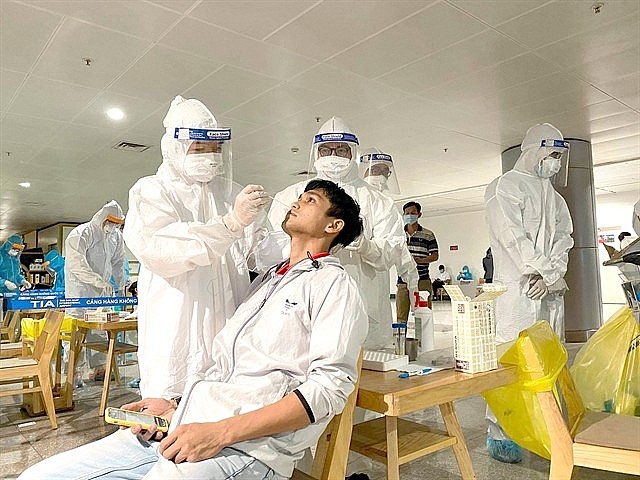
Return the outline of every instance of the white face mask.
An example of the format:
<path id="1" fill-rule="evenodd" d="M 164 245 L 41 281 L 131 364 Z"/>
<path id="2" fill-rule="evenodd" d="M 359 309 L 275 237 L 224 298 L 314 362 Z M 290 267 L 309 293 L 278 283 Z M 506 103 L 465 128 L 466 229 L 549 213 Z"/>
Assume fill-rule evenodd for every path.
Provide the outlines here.
<path id="1" fill-rule="evenodd" d="M 196 181 L 205 183 L 210 181 L 216 176 L 224 174 L 223 159 L 222 153 L 199 153 L 197 154 L 187 154 L 185 157 L 184 166 L 185 174 L 190 178 Z"/>
<path id="2" fill-rule="evenodd" d="M 388 189 L 387 182 L 387 178 L 383 175 L 372 175 L 374 176 L 369 176 L 365 178 L 366 182 L 379 191 L 383 191 Z"/>
<path id="3" fill-rule="evenodd" d="M 112 235 L 116 233 L 118 228 L 116 225 L 112 224 L 106 224 L 103 228 L 103 232 L 108 236 Z"/>
<path id="4" fill-rule="evenodd" d="M 340 178 L 348 169 L 351 163 L 351 159 L 346 158 L 333 155 L 320 157 L 314 162 L 314 166 L 317 172 L 325 174 L 330 178 Z"/>
<path id="5" fill-rule="evenodd" d="M 555 158 L 548 156 L 541 160 L 539 164 L 536 167 L 536 173 L 539 177 L 544 178 L 549 178 L 556 174 L 560 169 L 562 164 L 560 158 Z"/>
<path id="6" fill-rule="evenodd" d="M 8 254 L 13 257 L 17 257 L 18 256 L 20 252 L 17 250 L 12 249 L 10 250 L 9 250 Z"/>

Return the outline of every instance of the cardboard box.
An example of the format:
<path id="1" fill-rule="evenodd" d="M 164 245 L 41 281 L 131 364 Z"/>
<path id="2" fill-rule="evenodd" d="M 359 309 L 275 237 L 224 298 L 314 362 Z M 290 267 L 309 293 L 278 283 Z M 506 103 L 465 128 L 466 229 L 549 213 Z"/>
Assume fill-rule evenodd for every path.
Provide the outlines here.
<path id="1" fill-rule="evenodd" d="M 96 322 L 110 322 L 119 320 L 119 312 L 109 311 L 86 311 L 84 314 L 85 321 Z"/>
<path id="2" fill-rule="evenodd" d="M 444 287 L 451 299 L 453 324 L 455 369 L 468 373 L 476 373 L 491 370 L 497 368 L 494 307 L 496 298 L 506 292 L 506 287 L 499 284 L 484 284 L 482 293 L 472 299 L 465 296 L 458 285 L 445 285 Z"/>

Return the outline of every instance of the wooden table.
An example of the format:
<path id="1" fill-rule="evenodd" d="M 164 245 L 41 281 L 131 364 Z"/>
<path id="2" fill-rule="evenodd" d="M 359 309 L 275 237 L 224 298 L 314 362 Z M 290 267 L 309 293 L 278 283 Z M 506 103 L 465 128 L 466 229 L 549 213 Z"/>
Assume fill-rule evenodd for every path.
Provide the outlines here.
<path id="1" fill-rule="evenodd" d="M 399 480 L 399 466 L 420 457 L 452 446 L 463 480 L 476 478 L 463 435 L 456 414 L 453 401 L 517 381 L 515 367 L 502 368 L 472 375 L 448 369 L 426 375 L 400 379 L 398 371 L 380 372 L 362 369 L 357 401 L 357 406 L 383 414 L 384 417 L 354 425 L 350 449 L 387 465 L 387 480 Z M 439 406 L 447 431 L 439 431 L 398 417 L 434 406 Z"/>
<path id="2" fill-rule="evenodd" d="M 115 366 L 115 355 L 123 353 L 131 353 L 137 351 L 137 345 L 117 341 L 117 333 L 124 332 L 137 329 L 137 320 L 122 320 L 108 322 L 94 321 L 87 321 L 78 319 L 72 335 L 69 362 L 69 372 L 67 376 L 67 391 L 71 392 L 77 358 L 83 346 L 87 348 L 107 353 L 103 388 L 99 410 L 99 415 L 103 417 L 106 406 L 110 386 L 111 374 Z M 108 339 L 107 342 L 98 342 L 84 343 L 88 330 L 97 330 L 107 332 Z"/>

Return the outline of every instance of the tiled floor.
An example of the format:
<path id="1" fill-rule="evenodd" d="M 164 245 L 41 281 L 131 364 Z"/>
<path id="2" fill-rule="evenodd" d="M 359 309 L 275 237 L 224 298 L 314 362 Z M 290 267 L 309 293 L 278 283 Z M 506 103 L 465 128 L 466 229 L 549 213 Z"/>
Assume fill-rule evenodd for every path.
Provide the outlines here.
<path id="1" fill-rule="evenodd" d="M 97 415 L 102 383 L 88 382 L 84 388 L 77 390 L 75 396 L 76 407 L 73 411 L 58 413 L 59 429 L 51 431 L 47 417 L 29 418 L 20 409 L 20 397 L 0 397 L 0 457 L 1 461 L 0 478 L 13 479 L 28 466 L 46 457 L 104 436 L 116 429 L 106 423 Z M 485 446 L 484 400 L 478 396 L 456 402 L 457 412 L 468 446 L 478 480 L 518 480 L 548 479 L 549 462 L 533 454 L 526 452 L 522 463 L 514 465 L 503 464 L 492 459 L 487 454 Z M 451 449 L 447 449 L 401 466 L 400 473 L 403 480 L 436 479 L 440 480 L 459 479 L 460 475 Z M 451 356 L 452 345 L 450 304 L 446 302 L 435 302 L 434 309 L 436 351 L 421 357 L 421 362 L 446 363 Z M 572 478 L 583 480 L 629 480 L 638 477 L 576 467 Z M 109 405 L 120 405 L 137 398 L 137 390 L 122 386 L 113 386 L 109 400 Z M 414 420 L 443 429 L 443 423 L 438 410 L 434 408 L 409 416 Z M 368 465 L 363 471 L 369 474 L 371 480 L 381 480 L 385 478 L 384 466 L 362 459 L 354 463 Z M 128 381 L 135 372 L 129 372 Z"/>

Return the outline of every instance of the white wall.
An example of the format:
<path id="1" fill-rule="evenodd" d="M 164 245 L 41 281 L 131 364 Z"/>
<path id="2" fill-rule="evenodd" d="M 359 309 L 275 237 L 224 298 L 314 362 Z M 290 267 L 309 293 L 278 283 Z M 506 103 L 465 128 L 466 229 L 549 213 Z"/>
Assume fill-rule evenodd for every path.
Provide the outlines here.
<path id="1" fill-rule="evenodd" d="M 489 246 L 488 231 L 485 219 L 484 210 L 479 211 L 455 214 L 430 218 L 423 216 L 419 221 L 421 225 L 433 231 L 438 242 L 439 248 L 439 260 L 430 265 L 430 274 L 433 279 L 437 273 L 439 264 L 444 264 L 454 280 L 465 264 L 470 267 L 474 279 L 478 279 L 484 276 L 482 260 Z M 458 250 L 450 250 L 450 246 L 458 245 Z"/>
<path id="2" fill-rule="evenodd" d="M 633 207 L 640 197 L 639 192 L 634 191 L 596 196 L 596 205 L 597 225 L 599 233 L 612 234 L 616 237 L 613 245 L 616 249 L 620 248 L 617 236 L 622 231 L 632 232 L 632 239 L 636 236 L 632 226 L 632 217 Z M 604 322 L 622 305 L 626 304 L 624 295 L 620 286 L 621 281 L 618 275 L 619 271 L 616 267 L 601 266 L 603 262 L 609 258 L 604 247 L 600 246 L 598 250 L 602 291 L 603 313 Z"/>

